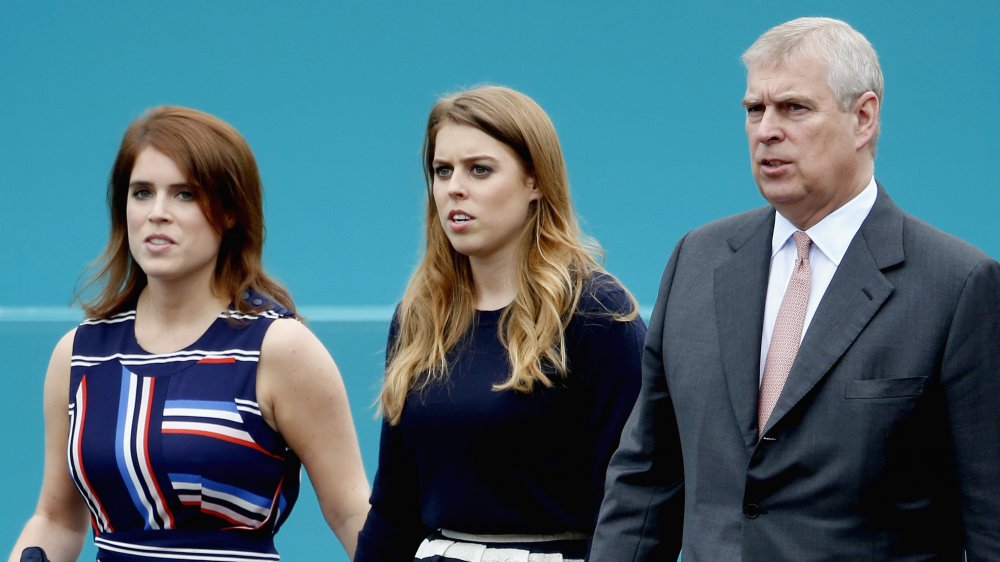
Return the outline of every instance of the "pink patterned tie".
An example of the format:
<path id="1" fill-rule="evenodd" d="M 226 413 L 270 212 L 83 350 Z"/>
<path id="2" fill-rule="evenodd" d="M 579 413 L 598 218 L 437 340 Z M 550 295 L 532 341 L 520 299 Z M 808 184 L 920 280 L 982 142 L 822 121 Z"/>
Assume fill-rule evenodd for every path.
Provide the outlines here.
<path id="1" fill-rule="evenodd" d="M 758 432 L 762 431 L 771 414 L 785 383 L 801 342 L 804 320 L 811 287 L 811 271 L 808 258 L 811 240 L 805 232 L 796 231 L 793 236 L 797 251 L 797 258 L 795 268 L 780 305 L 766 359 L 759 395 L 758 422 Z"/>

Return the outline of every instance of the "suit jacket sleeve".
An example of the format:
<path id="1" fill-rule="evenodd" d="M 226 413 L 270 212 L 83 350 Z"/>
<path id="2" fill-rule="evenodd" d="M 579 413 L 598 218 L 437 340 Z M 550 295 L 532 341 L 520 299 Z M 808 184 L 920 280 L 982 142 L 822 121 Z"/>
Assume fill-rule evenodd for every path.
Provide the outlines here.
<path id="1" fill-rule="evenodd" d="M 605 494 L 591 548 L 589 560 L 602 562 L 652 560 L 663 561 L 676 559 L 680 549 L 683 520 L 683 476 L 680 447 L 673 407 L 665 376 L 662 346 L 666 304 L 683 240 L 678 245 L 665 270 L 645 341 L 642 363 L 642 384 L 639 396 L 624 429 L 619 446 L 612 458 L 607 474 Z"/>
<path id="2" fill-rule="evenodd" d="M 993 260 L 985 260 L 972 271 L 961 294 L 946 344 L 941 373 L 941 378 L 956 461 L 956 470 L 968 562 L 1000 560 L 1000 415 L 996 412 L 1000 402 L 1000 264 Z"/>

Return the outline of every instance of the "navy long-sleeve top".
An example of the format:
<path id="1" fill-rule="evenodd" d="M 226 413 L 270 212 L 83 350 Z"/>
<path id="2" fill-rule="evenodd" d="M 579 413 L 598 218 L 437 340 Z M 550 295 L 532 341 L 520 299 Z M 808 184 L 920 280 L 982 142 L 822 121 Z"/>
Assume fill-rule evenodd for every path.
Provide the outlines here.
<path id="1" fill-rule="evenodd" d="M 398 426 L 383 422 L 378 466 L 371 499 L 372 508 L 360 537 L 355 562 L 411 561 L 421 540 L 437 528 L 479 534 L 548 534 L 572 531 L 592 534 L 603 493 L 605 471 L 640 388 L 642 347 L 646 329 L 641 319 L 621 323 L 613 317 L 630 311 L 632 306 L 620 284 L 604 273 L 593 273 L 564 335 L 570 375 L 552 374 L 553 388 L 536 384 L 532 392 L 494 391 L 491 386 L 509 379 L 509 357 L 498 337 L 499 311 L 478 311 L 468 336 L 449 353 L 449 375 L 445 381 L 408 396 Z M 390 349 L 395 330 L 390 329 Z"/>

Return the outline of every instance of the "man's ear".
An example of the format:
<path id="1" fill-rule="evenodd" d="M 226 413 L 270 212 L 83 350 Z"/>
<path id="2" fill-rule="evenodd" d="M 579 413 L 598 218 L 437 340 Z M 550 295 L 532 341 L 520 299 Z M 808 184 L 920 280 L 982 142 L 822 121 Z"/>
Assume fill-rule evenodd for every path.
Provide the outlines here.
<path id="1" fill-rule="evenodd" d="M 880 103 L 875 93 L 871 91 L 867 91 L 859 96 L 855 102 L 854 113 L 857 121 L 855 134 L 856 138 L 856 149 L 860 149 L 871 144 L 876 138 L 878 134 L 879 126 Z"/>

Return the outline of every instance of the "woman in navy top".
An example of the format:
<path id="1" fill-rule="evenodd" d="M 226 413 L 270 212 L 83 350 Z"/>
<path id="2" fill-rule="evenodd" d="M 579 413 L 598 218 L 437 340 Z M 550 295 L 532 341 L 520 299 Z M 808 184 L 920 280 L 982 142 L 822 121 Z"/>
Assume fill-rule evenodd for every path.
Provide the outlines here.
<path id="1" fill-rule="evenodd" d="M 59 341 L 52 355 L 45 384 L 46 453 L 44 478 L 38 506 L 15 545 L 12 560 L 27 546 L 41 546 L 55 562 L 77 559 L 90 521 L 101 562 L 159 562 L 163 560 L 240 561 L 278 561 L 272 539 L 297 500 L 301 464 L 307 468 L 325 517 L 350 555 L 365 516 L 368 490 L 343 383 L 333 360 L 316 337 L 294 317 L 294 305 L 287 291 L 263 271 L 261 259 L 263 240 L 262 191 L 256 163 L 247 143 L 234 128 L 214 117 L 188 108 L 165 106 L 152 109 L 130 125 L 124 136 L 107 188 L 112 232 L 94 283 L 99 291 L 83 308 L 89 318 Z"/>
<path id="2" fill-rule="evenodd" d="M 379 397 L 383 422 L 378 470 L 371 500 L 372 508 L 359 539 L 357 562 L 520 560 L 578 560 L 584 558 L 602 497 L 605 469 L 639 390 L 641 349 L 645 332 L 634 298 L 594 260 L 599 248 L 582 240 L 570 199 L 567 176 L 556 132 L 545 112 L 529 97 L 505 87 L 480 87 L 443 98 L 432 108 L 423 147 L 428 191 L 424 255 L 410 281 L 390 329 L 385 380 Z"/>

